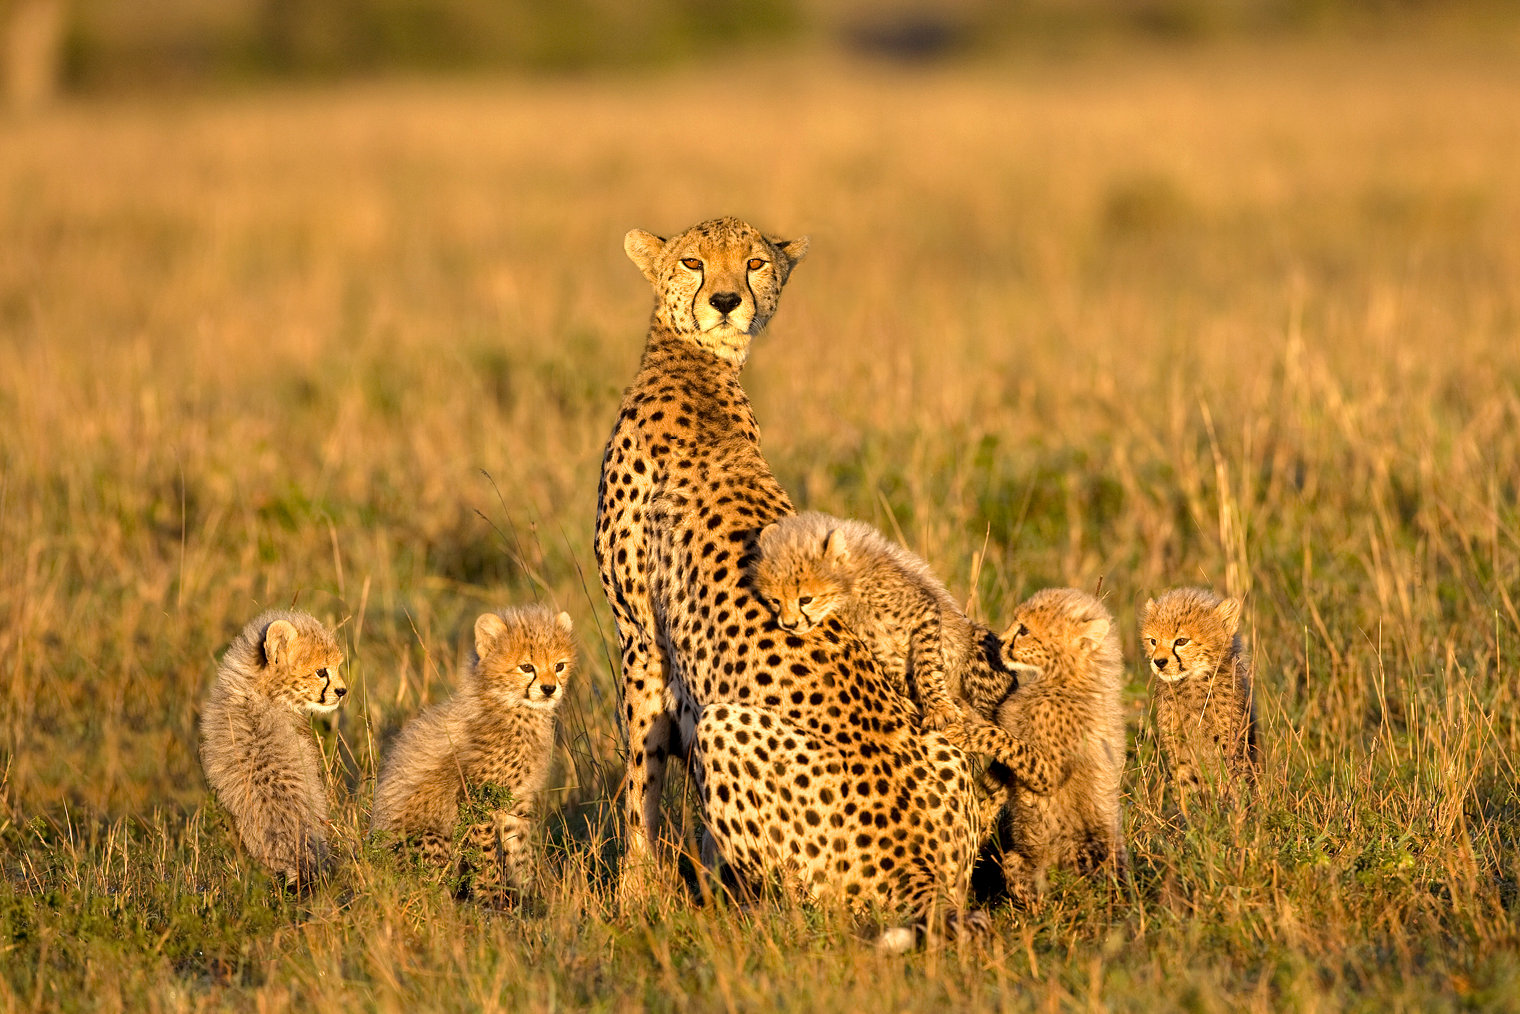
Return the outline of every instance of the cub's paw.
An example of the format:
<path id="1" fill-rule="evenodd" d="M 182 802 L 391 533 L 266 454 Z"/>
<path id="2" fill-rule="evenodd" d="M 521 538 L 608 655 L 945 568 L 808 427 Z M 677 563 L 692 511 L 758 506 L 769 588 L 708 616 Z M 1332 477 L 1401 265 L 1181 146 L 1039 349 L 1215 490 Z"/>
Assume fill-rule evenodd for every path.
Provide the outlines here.
<path id="1" fill-rule="evenodd" d="M 922 721 L 922 727 L 928 731 L 945 731 L 964 723 L 958 709 L 941 705 L 926 707 Z"/>

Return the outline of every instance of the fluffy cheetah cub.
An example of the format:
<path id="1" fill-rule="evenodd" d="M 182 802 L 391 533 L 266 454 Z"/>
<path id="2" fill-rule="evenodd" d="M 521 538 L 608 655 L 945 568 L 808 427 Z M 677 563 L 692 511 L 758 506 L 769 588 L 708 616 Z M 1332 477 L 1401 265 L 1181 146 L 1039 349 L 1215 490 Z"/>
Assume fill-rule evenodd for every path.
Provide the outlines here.
<path id="1" fill-rule="evenodd" d="M 332 633 L 313 617 L 299 612 L 267 611 L 250 622 L 232 642 L 219 664 L 216 680 L 202 708 L 200 755 L 208 783 L 229 813 L 248 852 L 271 872 L 298 886 L 310 882 L 326 862 L 327 797 L 321 756 L 303 713 L 328 713 L 341 704 L 348 690 L 337 668 L 345 658 Z"/>
<path id="2" fill-rule="evenodd" d="M 372 832 L 394 832 L 414 840 L 426 859 L 448 869 L 461 799 L 504 793 L 507 799 L 489 818 L 466 829 L 466 849 L 481 853 L 478 865 L 472 863 L 473 891 L 480 897 L 506 896 L 501 891 L 520 891 L 532 883 L 527 847 L 534 807 L 548 777 L 553 748 L 555 714 L 576 664 L 571 617 L 537 605 L 481 614 L 474 625 L 474 654 L 461 672 L 459 689 L 451 699 L 428 709 L 404 725 L 378 780 L 372 816 Z"/>
<path id="3" fill-rule="evenodd" d="M 960 691 L 964 675 L 980 644 L 975 628 L 921 558 L 891 541 L 867 523 L 807 511 L 772 523 L 761 530 L 751 571 L 756 591 L 786 631 L 804 633 L 834 613 L 869 647 L 887 677 L 921 709 L 925 729 L 944 729 L 962 718 L 952 696 Z"/>
<path id="4" fill-rule="evenodd" d="M 1154 696 L 1158 739 L 1175 783 L 1187 790 L 1208 782 L 1227 790 L 1239 775 L 1254 781 L 1258 759 L 1250 661 L 1239 634 L 1241 603 L 1234 599 L 1223 599 L 1204 588 L 1177 588 L 1146 602 L 1141 614 L 1141 636 L 1152 670 L 1159 681 Z"/>
<path id="5" fill-rule="evenodd" d="M 1089 872 L 1107 863 L 1122 870 L 1128 860 L 1121 835 L 1120 783 L 1126 752 L 1126 735 L 1121 703 L 1123 661 L 1113 617 L 1097 598 L 1076 589 L 1060 588 L 1039 591 L 1018 607 L 1002 640 L 1003 662 L 1019 676 L 1019 688 L 1000 705 L 996 717 L 1001 728 L 1043 754 L 1055 772 L 1055 785 L 1048 794 L 1036 795 L 994 765 L 991 772 L 1004 775 L 1007 843 L 1002 862 L 1010 893 L 1018 903 L 1034 904 L 1051 865 Z"/>

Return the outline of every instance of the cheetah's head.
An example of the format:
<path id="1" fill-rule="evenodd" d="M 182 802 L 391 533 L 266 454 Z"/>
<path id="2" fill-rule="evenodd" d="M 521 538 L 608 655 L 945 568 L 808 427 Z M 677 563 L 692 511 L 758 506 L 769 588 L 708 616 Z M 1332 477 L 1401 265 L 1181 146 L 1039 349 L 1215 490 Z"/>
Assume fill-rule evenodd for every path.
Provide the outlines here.
<path id="1" fill-rule="evenodd" d="M 737 218 L 727 217 L 701 223 L 667 240 L 635 228 L 625 236 L 625 251 L 653 285 L 656 297 L 654 327 L 691 338 L 712 352 L 741 366 L 747 357 L 750 340 L 761 332 L 777 308 L 780 293 L 792 270 L 807 252 L 808 239 L 781 240 L 769 238 Z"/>
<path id="2" fill-rule="evenodd" d="M 477 618 L 474 628 L 476 660 L 469 673 L 475 690 L 494 705 L 509 707 L 523 706 L 553 711 L 565 697 L 564 688 L 575 667 L 575 649 L 572 635 L 573 625 L 568 612 L 553 613 L 542 606 L 483 613 Z"/>
<path id="3" fill-rule="evenodd" d="M 331 633 L 316 620 L 303 614 L 290 613 L 272 620 L 264 630 L 263 641 L 264 666 L 262 680 L 271 697 L 295 710 L 319 714 L 333 711 L 342 703 L 347 693 L 347 686 L 338 668 L 344 660 L 344 654 Z"/>
<path id="4" fill-rule="evenodd" d="M 1010 625 L 1000 639 L 1003 662 L 1007 668 L 1017 674 L 1022 685 L 1042 679 L 1052 671 L 1075 672 L 1089 668 L 1097 656 L 1106 664 L 1118 659 L 1120 652 L 1110 613 L 1096 598 L 1076 589 L 1056 588 L 1039 591 L 1017 607 Z"/>
<path id="5" fill-rule="evenodd" d="M 771 611 L 782 628 L 791 632 L 806 632 L 821 623 L 847 600 L 851 592 L 847 563 L 849 551 L 842 534 L 836 528 L 815 534 L 795 522 L 808 520 L 809 515 L 771 523 L 762 530 L 757 541 L 758 556 L 751 570 L 757 594 Z"/>
<path id="6" fill-rule="evenodd" d="M 1210 677 L 1221 667 L 1231 652 L 1238 636 L 1241 602 L 1232 598 L 1221 599 L 1205 588 L 1181 588 L 1168 591 L 1159 598 L 1146 601 L 1141 617 L 1141 635 L 1152 670 L 1162 682 L 1176 682 L 1192 676 Z"/>

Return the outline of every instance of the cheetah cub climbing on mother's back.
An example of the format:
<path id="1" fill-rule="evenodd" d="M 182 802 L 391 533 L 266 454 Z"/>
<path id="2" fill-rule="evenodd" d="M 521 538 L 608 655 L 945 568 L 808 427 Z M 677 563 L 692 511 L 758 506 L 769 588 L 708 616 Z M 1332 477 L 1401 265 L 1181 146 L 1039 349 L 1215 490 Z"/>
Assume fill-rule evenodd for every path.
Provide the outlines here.
<path id="1" fill-rule="evenodd" d="M 452 843 L 462 799 L 489 802 L 491 816 L 466 828 L 464 845 L 471 858 L 465 863 L 476 897 L 492 899 L 529 887 L 532 879 L 527 847 L 536 803 L 548 777 L 553 750 L 555 713 L 576 663 L 570 615 L 534 606 L 481 614 L 474 625 L 474 654 L 461 672 L 459 691 L 449 700 L 423 712 L 404 726 L 378 779 L 371 832 L 395 832 L 413 841 L 428 861 L 448 868 L 453 862 Z"/>
<path id="2" fill-rule="evenodd" d="M 304 713 L 328 713 L 340 705 L 348 690 L 337 669 L 345 658 L 332 633 L 314 618 L 301 612 L 269 611 L 252 620 L 231 643 L 219 665 L 216 680 L 201 710 L 201 759 L 208 783 L 229 813 L 248 852 L 273 873 L 296 885 L 307 884 L 326 862 L 327 799 L 322 760 Z"/>
<path id="3" fill-rule="evenodd" d="M 1159 742 L 1175 782 L 1185 790 L 1205 785 L 1228 791 L 1240 777 L 1254 781 L 1258 762 L 1250 659 L 1242 644 L 1239 628 L 1241 605 L 1236 599 L 1223 599 L 1204 588 L 1178 588 L 1146 603 L 1141 613 L 1141 636 L 1151 670 L 1159 681 L 1153 698 Z"/>
<path id="4" fill-rule="evenodd" d="M 1042 754 L 1055 772 L 1055 786 L 1048 794 L 1036 795 L 1013 779 L 1007 779 L 1004 805 L 1007 839 L 1002 863 L 1011 896 L 1024 905 L 1035 902 L 1051 865 L 1090 872 L 1106 864 L 1119 871 L 1127 864 L 1121 829 L 1120 783 L 1126 752 L 1126 735 L 1121 704 L 1123 658 L 1111 613 L 1093 596 L 1072 588 L 1042 589 L 1018 607 L 1003 639 L 1003 660 L 1020 678 L 1020 686 L 997 710 L 998 725 Z"/>
<path id="5" fill-rule="evenodd" d="M 925 729 L 944 729 L 962 720 L 954 698 L 962 697 L 988 716 L 1009 689 L 1009 676 L 990 671 L 981 656 L 984 631 L 967 618 L 922 558 L 891 541 L 867 523 L 807 511 L 772 523 L 761 530 L 751 572 L 755 589 L 785 630 L 803 634 L 835 613 L 869 648 L 886 677 L 921 709 Z"/>

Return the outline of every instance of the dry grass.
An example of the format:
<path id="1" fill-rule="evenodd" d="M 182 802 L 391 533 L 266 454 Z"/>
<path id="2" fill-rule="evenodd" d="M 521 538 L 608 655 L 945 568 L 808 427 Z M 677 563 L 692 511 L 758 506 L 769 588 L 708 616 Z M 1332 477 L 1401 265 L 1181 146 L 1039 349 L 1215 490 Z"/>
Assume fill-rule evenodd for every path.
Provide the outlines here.
<path id="1" fill-rule="evenodd" d="M 0 1005 L 25 1007 L 710 1008 L 1515 1008 L 1518 996 L 1520 571 L 1520 76 L 1511 52 L 1328 47 L 1177 52 L 899 77 L 781 63 L 615 82 L 379 86 L 194 103 L 86 105 L 0 128 Z M 1038 917 L 998 912 L 991 946 L 881 961 L 827 913 L 660 902 L 646 919 L 613 915 L 606 886 L 618 853 L 611 797 L 619 772 L 610 627 L 589 543 L 601 443 L 639 352 L 648 293 L 619 248 L 629 226 L 668 230 L 725 211 L 813 236 L 813 249 L 747 372 L 772 463 L 802 505 L 868 518 L 903 537 L 991 619 L 1042 584 L 1102 585 L 1127 628 L 1147 593 L 1196 581 L 1247 595 L 1267 753 L 1266 783 L 1251 811 L 1181 824 L 1168 818 L 1136 671 L 1128 820 L 1137 879 L 1125 892 L 1067 882 Z M 467 624 L 482 607 L 536 598 L 570 609 L 582 634 L 587 672 L 566 713 L 565 778 L 542 906 L 503 917 L 465 906 L 358 845 L 384 737 L 447 685 Z M 293 602 L 343 624 L 356 696 L 325 738 L 351 862 L 313 899 L 282 899 L 239 857 L 198 773 L 192 723 L 217 652 L 259 608 Z"/>

